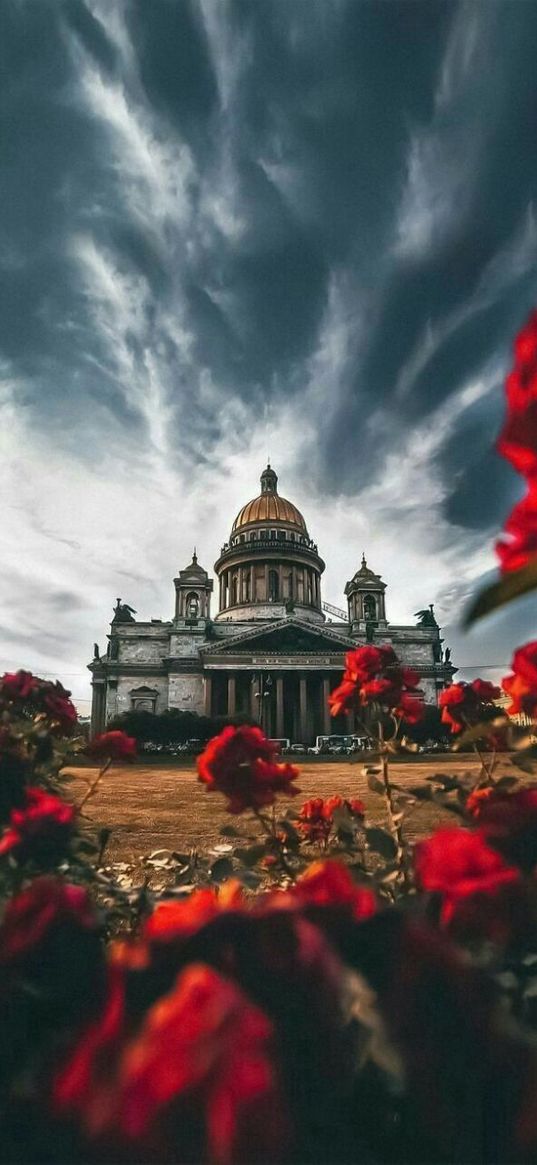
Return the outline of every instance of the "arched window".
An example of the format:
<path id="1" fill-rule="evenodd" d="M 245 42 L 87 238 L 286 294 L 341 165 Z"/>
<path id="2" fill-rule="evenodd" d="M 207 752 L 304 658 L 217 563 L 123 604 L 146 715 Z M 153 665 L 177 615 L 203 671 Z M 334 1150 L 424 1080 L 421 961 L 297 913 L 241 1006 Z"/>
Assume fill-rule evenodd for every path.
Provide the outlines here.
<path id="1" fill-rule="evenodd" d="M 377 616 L 377 608 L 375 596 L 369 594 L 364 597 L 363 604 L 364 620 L 369 621 L 376 620 Z"/>
<path id="2" fill-rule="evenodd" d="M 279 576 L 277 570 L 269 570 L 269 601 L 277 601 L 279 598 Z"/>
<path id="3" fill-rule="evenodd" d="M 237 605 L 238 601 L 238 575 L 234 573 L 232 577 L 231 588 L 231 605 Z"/>
<path id="4" fill-rule="evenodd" d="M 187 595 L 186 602 L 186 617 L 189 619 L 197 619 L 199 614 L 199 596 L 194 592 L 192 592 Z"/>

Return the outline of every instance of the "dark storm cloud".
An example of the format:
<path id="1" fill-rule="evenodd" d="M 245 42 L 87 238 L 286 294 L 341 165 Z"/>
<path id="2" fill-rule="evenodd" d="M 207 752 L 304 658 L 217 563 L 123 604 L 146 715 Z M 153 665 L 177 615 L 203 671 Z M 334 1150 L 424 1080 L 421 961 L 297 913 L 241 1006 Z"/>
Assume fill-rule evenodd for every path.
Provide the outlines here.
<path id="1" fill-rule="evenodd" d="M 462 550 L 490 537 L 519 491 L 518 482 L 492 450 L 502 413 L 501 387 L 513 334 L 537 298 L 536 6 L 500 0 L 419 0 L 381 4 L 376 0 L 108 0 L 5 0 L 0 9 L 0 129 L 2 140 L 0 235 L 0 357 L 14 414 L 65 453 L 66 462 L 108 473 L 111 464 L 143 467 L 153 451 L 151 495 L 166 497 L 167 470 L 205 471 L 224 442 L 246 443 L 260 417 L 286 415 L 296 447 L 297 478 L 316 496 L 356 499 L 390 467 L 395 493 L 381 492 L 368 513 L 372 525 L 399 504 L 397 458 L 418 458 L 423 437 L 425 482 L 434 477 L 438 512 Z M 88 529 L 67 532 L 65 544 L 83 542 Z M 403 465 L 406 488 L 412 494 L 413 475 Z M 19 504 L 31 515 L 32 498 Z"/>

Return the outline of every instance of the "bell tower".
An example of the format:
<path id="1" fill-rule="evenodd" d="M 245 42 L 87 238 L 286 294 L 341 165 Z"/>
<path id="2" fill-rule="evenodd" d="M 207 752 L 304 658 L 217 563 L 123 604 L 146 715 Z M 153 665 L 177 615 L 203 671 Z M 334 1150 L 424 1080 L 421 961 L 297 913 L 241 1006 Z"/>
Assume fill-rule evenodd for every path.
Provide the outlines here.
<path id="1" fill-rule="evenodd" d="M 174 579 L 174 583 L 176 594 L 175 621 L 190 624 L 194 624 L 201 620 L 208 620 L 210 616 L 210 599 L 213 588 L 213 582 L 204 568 L 199 565 L 195 548 L 192 561 L 187 567 L 180 571 L 178 577 Z"/>
<path id="2" fill-rule="evenodd" d="M 386 585 L 381 578 L 370 569 L 363 554 L 360 568 L 349 582 L 345 585 L 345 593 L 348 603 L 349 619 L 353 632 L 365 634 L 367 639 L 377 629 L 383 629 L 387 627 L 385 604 L 385 595 Z"/>

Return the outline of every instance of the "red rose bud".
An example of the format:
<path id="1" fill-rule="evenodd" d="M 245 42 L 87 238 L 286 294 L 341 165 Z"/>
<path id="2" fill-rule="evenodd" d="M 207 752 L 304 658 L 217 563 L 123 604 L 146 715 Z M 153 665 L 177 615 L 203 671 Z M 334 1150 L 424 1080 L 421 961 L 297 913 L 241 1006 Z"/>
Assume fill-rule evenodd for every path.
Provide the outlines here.
<path id="1" fill-rule="evenodd" d="M 86 750 L 88 756 L 97 760 L 132 760 L 136 755 L 137 748 L 136 739 L 119 730 L 113 730 L 94 737 L 89 743 Z"/>
<path id="2" fill-rule="evenodd" d="M 278 792 L 291 797 L 301 792 L 293 783 L 300 773 L 294 765 L 275 763 L 275 748 L 259 728 L 243 725 L 238 727 L 229 726 L 211 740 L 197 762 L 199 780 L 207 786 L 208 790 L 222 793 L 228 799 L 227 812 L 238 814 L 247 809 L 260 809 L 274 803 Z"/>

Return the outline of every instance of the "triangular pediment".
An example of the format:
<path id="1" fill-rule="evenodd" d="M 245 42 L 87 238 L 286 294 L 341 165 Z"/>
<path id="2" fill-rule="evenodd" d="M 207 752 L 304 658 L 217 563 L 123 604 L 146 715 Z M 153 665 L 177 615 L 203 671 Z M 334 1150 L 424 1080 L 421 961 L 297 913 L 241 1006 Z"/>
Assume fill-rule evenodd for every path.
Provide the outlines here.
<path id="1" fill-rule="evenodd" d="M 304 653 L 348 651 L 356 646 L 350 638 L 323 627 L 318 627 L 308 622 L 296 619 L 285 619 L 271 625 L 263 625 L 243 632 L 217 643 L 212 642 L 203 649 L 206 653 L 224 655 L 245 652 L 260 651 L 272 653 Z"/>

